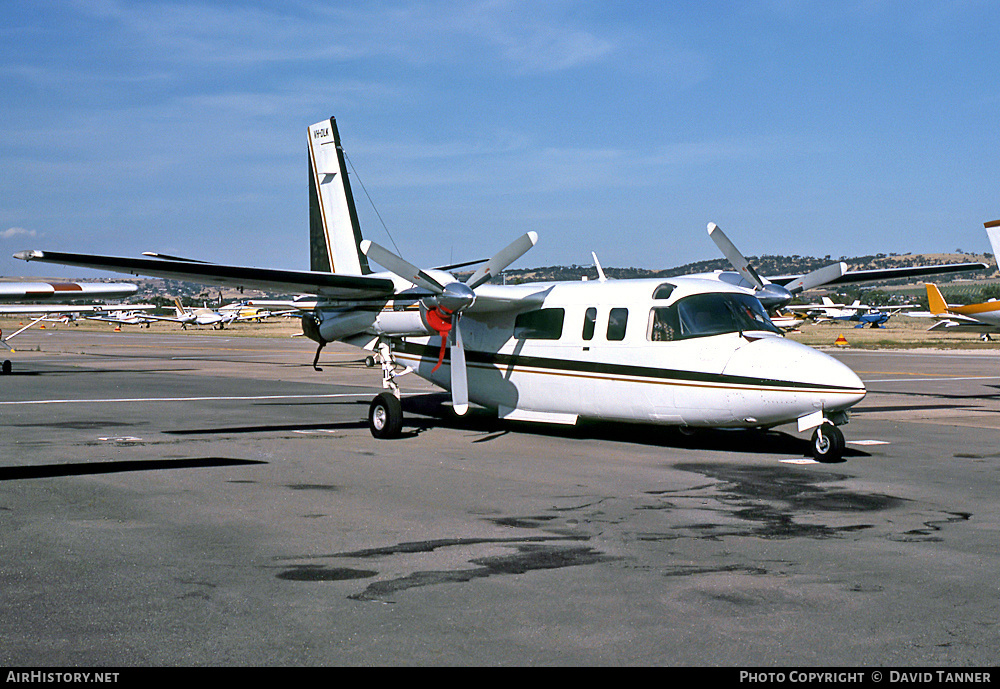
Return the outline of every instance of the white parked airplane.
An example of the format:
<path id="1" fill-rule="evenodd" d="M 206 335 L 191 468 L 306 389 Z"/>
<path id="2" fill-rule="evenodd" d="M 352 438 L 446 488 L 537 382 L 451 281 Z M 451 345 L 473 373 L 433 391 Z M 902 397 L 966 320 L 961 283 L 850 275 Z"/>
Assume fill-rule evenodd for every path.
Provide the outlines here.
<path id="1" fill-rule="evenodd" d="M 186 329 L 188 325 L 203 326 L 211 326 L 216 329 L 223 329 L 226 324 L 236 320 L 239 316 L 238 312 L 221 313 L 206 306 L 189 309 L 183 306 L 180 300 L 175 298 L 175 316 L 163 316 L 151 314 L 142 317 L 149 319 L 181 323 L 182 329 Z"/>
<path id="2" fill-rule="evenodd" d="M 847 281 L 844 264 L 835 264 L 807 276 L 763 280 L 714 224 L 708 231 L 738 271 L 659 279 L 609 280 L 602 276 L 593 281 L 499 285 L 488 282 L 536 244 L 535 232 L 524 234 L 461 282 L 445 270 L 419 268 L 362 237 L 335 120 L 330 119 L 308 127 L 311 271 L 293 271 L 221 265 L 181 259 L 141 259 L 41 251 L 19 252 L 17 258 L 223 285 L 313 295 L 302 320 L 304 334 L 320 344 L 341 341 L 368 350 L 381 367 L 385 390 L 369 406 L 369 426 L 375 437 L 398 437 L 403 423 L 398 377 L 411 371 L 451 392 L 454 411 L 463 415 L 471 403 L 494 410 L 504 419 L 571 425 L 581 418 L 694 427 L 765 428 L 796 422 L 799 432 L 813 430 L 812 452 L 819 460 L 836 461 L 844 451 L 844 438 L 837 426 L 847 422 L 848 410 L 867 394 L 855 372 L 826 354 L 782 337 L 762 306 L 785 304 L 795 292 L 830 281 Z M 372 273 L 369 259 L 390 272 Z M 866 270 L 864 279 L 877 279 Z"/>

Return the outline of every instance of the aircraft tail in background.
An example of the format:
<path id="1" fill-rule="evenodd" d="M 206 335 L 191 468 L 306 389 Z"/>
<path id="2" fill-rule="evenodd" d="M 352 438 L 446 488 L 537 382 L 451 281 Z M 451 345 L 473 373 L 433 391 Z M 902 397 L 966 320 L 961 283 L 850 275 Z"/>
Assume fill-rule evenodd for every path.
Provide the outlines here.
<path id="1" fill-rule="evenodd" d="M 947 303 L 936 284 L 930 283 L 925 283 L 930 313 L 936 315 L 947 314 L 949 310 Z"/>

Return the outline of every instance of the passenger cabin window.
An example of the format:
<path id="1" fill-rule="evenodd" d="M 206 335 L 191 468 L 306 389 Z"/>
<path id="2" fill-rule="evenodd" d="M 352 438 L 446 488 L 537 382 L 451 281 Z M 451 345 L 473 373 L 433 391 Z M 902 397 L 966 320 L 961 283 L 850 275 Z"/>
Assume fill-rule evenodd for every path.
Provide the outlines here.
<path id="1" fill-rule="evenodd" d="M 584 320 L 582 336 L 583 340 L 588 341 L 592 340 L 595 332 L 597 311 L 596 308 L 591 307 L 586 309 Z"/>
<path id="2" fill-rule="evenodd" d="M 610 310 L 607 332 L 607 339 L 610 341 L 620 341 L 624 339 L 626 330 L 628 315 L 628 310 L 625 308 L 614 308 Z"/>
<path id="3" fill-rule="evenodd" d="M 670 297 L 675 288 L 674 284 L 666 283 L 660 285 L 654 290 L 653 297 L 654 300 L 665 300 Z"/>
<path id="4" fill-rule="evenodd" d="M 675 304 L 665 307 L 655 307 L 651 309 L 647 335 L 650 341 L 662 341 L 677 340 L 729 333 L 749 331 L 765 331 L 780 334 L 780 330 L 772 323 L 758 300 L 750 295 L 723 293 L 702 293 L 679 299 Z"/>
<path id="5" fill-rule="evenodd" d="M 514 327 L 514 338 L 519 339 L 533 339 L 556 340 L 561 337 L 565 311 L 561 308 L 549 308 L 531 311 L 520 314 L 516 317 Z"/>

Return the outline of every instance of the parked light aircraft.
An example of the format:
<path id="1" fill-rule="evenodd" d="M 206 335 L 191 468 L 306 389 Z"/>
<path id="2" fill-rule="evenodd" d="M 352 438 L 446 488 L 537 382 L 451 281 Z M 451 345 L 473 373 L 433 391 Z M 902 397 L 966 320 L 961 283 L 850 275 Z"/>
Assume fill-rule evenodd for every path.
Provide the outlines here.
<path id="1" fill-rule="evenodd" d="M 788 310 L 799 313 L 803 313 L 810 318 L 818 322 L 838 318 L 849 318 L 857 313 L 858 309 L 863 308 L 868 308 L 861 305 L 859 300 L 855 300 L 852 304 L 848 305 L 834 302 L 827 296 L 822 296 L 820 304 L 803 304 L 791 305 L 787 307 Z"/>
<path id="2" fill-rule="evenodd" d="M 910 314 L 920 317 L 933 317 L 938 321 L 928 330 L 943 329 L 970 330 L 986 334 L 1000 331 L 1000 301 L 994 300 L 980 303 L 961 305 L 952 305 L 947 303 L 937 285 L 933 283 L 925 283 L 929 306 L 929 312 L 916 314 Z"/>
<path id="3" fill-rule="evenodd" d="M 792 305 L 787 308 L 813 320 L 816 324 L 831 321 L 845 321 L 858 323 L 853 328 L 862 328 L 868 325 L 873 328 L 881 328 L 892 316 L 912 307 L 908 305 L 903 305 L 886 308 L 880 308 L 861 304 L 859 300 L 855 300 L 852 304 L 848 305 L 834 303 L 829 297 L 822 297 L 822 304 Z"/>
<path id="4" fill-rule="evenodd" d="M 422 269 L 362 237 L 335 119 L 330 119 L 308 127 L 311 271 L 296 271 L 232 266 L 170 258 L 132 258 L 24 250 L 17 258 L 223 285 L 312 295 L 302 322 L 304 334 L 322 346 L 336 340 L 368 350 L 381 367 L 384 391 L 373 399 L 368 415 L 371 434 L 381 438 L 399 437 L 403 422 L 398 378 L 410 371 L 451 392 L 453 411 L 463 415 L 472 403 L 494 410 L 504 419 L 571 425 L 581 418 L 694 427 L 765 428 L 796 422 L 799 432 L 812 431 L 812 452 L 819 460 L 834 461 L 844 453 L 844 437 L 837 426 L 847 422 L 848 410 L 867 394 L 855 372 L 828 355 L 782 337 L 761 305 L 780 306 L 804 289 L 831 281 L 850 281 L 842 263 L 806 275 L 763 280 L 714 223 L 708 233 L 738 271 L 659 279 L 609 280 L 600 269 L 598 281 L 497 285 L 489 282 L 537 243 L 537 233 L 527 232 L 480 266 L 463 282 L 441 269 Z M 369 261 L 380 265 L 389 272 L 373 273 Z M 888 276 L 865 271 L 862 280 Z"/>
<path id="5" fill-rule="evenodd" d="M 158 308 L 154 305 L 150 304 L 138 304 L 134 305 L 120 305 L 95 315 L 86 317 L 87 320 L 91 320 L 112 323 L 118 325 L 136 325 L 149 327 L 150 320 L 149 315 L 144 312 Z"/>
<path id="6" fill-rule="evenodd" d="M 926 283 L 925 287 L 930 311 L 908 314 L 915 317 L 929 317 L 938 320 L 928 330 L 943 329 L 969 330 L 981 333 L 987 340 L 990 333 L 1000 332 L 1000 300 L 993 299 L 980 303 L 961 305 L 948 304 L 937 285 L 933 283 Z M 1000 259 L 1000 220 L 984 223 L 995 258 Z"/>
<path id="7" fill-rule="evenodd" d="M 138 287 L 132 283 L 76 282 L 55 282 L 36 280 L 34 281 L 0 281 L 0 315 L 39 315 L 37 318 L 4 339 L 0 331 L 0 344 L 13 352 L 7 341 L 53 314 L 84 313 L 98 311 L 106 307 L 95 305 L 72 305 L 63 302 L 80 299 L 97 300 L 127 297 L 137 292 Z M 4 359 L 0 365 L 0 373 L 10 373 L 12 365 L 10 360 Z M 18 301 L 38 301 L 49 302 L 42 304 L 21 304 L 9 303 Z"/>
<path id="8" fill-rule="evenodd" d="M 153 320 L 160 320 L 180 323 L 184 330 L 188 325 L 203 326 L 211 326 L 216 329 L 223 329 L 225 325 L 238 318 L 239 312 L 232 312 L 224 314 L 206 306 L 189 309 L 183 306 L 180 300 L 175 298 L 175 316 L 165 316 L 150 314 L 143 317 Z"/>

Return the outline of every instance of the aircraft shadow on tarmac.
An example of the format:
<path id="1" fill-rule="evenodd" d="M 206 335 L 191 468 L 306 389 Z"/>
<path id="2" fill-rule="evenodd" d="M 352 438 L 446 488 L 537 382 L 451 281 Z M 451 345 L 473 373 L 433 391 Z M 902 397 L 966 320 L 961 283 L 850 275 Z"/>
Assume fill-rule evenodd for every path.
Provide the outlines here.
<path id="1" fill-rule="evenodd" d="M 166 459 L 156 460 L 97 462 L 42 465 L 32 466 L 0 467 L 0 481 L 76 476 L 100 474 L 145 471 L 156 471 L 170 469 L 201 468 L 261 464 L 267 463 L 262 461 L 217 457 L 204 457 L 198 458 Z"/>
<path id="2" fill-rule="evenodd" d="M 461 418 L 452 412 L 448 393 L 430 393 L 404 397 L 402 403 L 405 418 L 401 441 L 437 428 L 444 428 L 477 432 L 483 435 L 473 443 L 489 442 L 510 433 L 523 433 L 570 439 L 615 441 L 657 447 L 757 454 L 774 454 L 810 457 L 810 440 L 796 437 L 782 431 L 700 429 L 686 432 L 675 427 L 581 420 L 576 426 L 549 425 L 504 421 L 488 410 L 473 407 Z M 342 421 L 322 423 L 269 424 L 165 430 L 169 435 L 217 435 L 271 432 L 297 432 L 368 429 L 367 419 L 360 418 L 355 421 Z M 868 457 L 868 453 L 847 447 L 843 457 Z M 367 411 L 369 400 L 356 400 L 336 403 L 361 406 Z"/>

